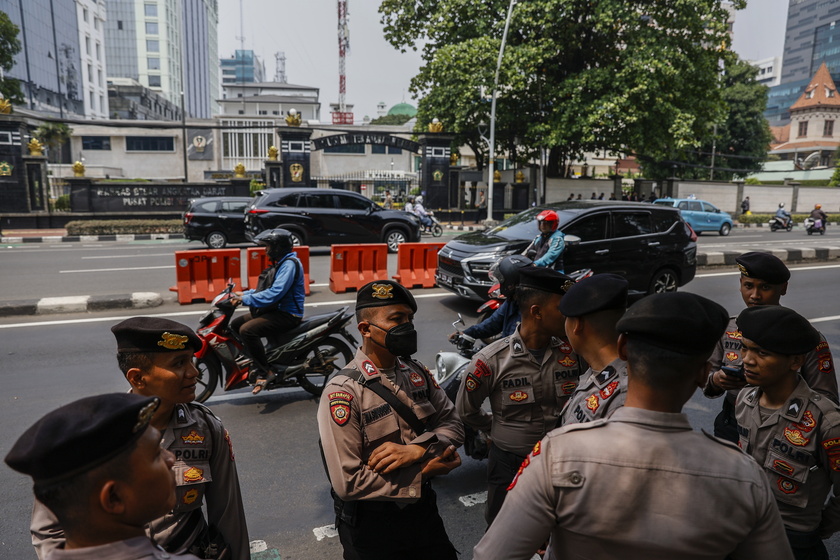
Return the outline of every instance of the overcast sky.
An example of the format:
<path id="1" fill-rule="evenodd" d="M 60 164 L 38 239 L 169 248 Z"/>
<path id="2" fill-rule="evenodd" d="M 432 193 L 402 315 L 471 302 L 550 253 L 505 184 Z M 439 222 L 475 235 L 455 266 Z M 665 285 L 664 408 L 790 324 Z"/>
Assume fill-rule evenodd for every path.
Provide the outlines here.
<path id="1" fill-rule="evenodd" d="M 275 73 L 275 52 L 281 51 L 286 53 L 286 75 L 289 83 L 312 86 L 320 89 L 321 119 L 329 122 L 329 104 L 338 100 L 337 0 L 241 0 L 244 23 L 244 48 L 254 50 L 265 62 L 267 78 L 272 81 Z M 408 93 L 409 81 L 417 73 L 421 60 L 418 52 L 400 53 L 385 41 L 377 10 L 379 3 L 375 0 L 348 0 L 351 51 L 347 58 L 347 103 L 355 105 L 354 110 L 357 121 L 366 115 L 375 118 L 377 102 L 382 101 L 389 107 L 404 100 L 416 106 Z M 782 54 L 788 0 L 749 0 L 747 9 L 736 14 L 734 48 L 742 58 L 755 60 Z M 240 46 L 240 0 L 221 0 L 219 4 L 219 57 L 230 57 Z"/>

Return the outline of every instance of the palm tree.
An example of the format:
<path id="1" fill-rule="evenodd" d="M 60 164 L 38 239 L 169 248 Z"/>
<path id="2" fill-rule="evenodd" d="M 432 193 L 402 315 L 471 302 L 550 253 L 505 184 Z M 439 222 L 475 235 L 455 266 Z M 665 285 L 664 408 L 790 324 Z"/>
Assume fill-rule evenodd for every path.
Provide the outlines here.
<path id="1" fill-rule="evenodd" d="M 73 131 L 66 123 L 50 123 L 48 122 L 37 128 L 34 135 L 41 140 L 44 144 L 50 148 L 48 154 L 50 163 L 60 163 L 62 160 L 62 147 L 70 138 Z"/>

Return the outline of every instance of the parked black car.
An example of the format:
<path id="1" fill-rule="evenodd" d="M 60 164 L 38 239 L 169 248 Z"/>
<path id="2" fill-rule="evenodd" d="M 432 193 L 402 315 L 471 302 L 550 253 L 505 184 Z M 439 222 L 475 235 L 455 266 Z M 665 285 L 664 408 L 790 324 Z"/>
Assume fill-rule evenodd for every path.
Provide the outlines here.
<path id="1" fill-rule="evenodd" d="M 326 246 L 345 243 L 387 243 L 391 252 L 396 252 L 399 244 L 403 242 L 416 242 L 420 240 L 420 218 L 400 210 L 386 210 L 360 194 L 336 189 L 304 188 L 282 188 L 258 191 L 247 211 L 245 218 L 247 236 L 252 237 L 267 229 L 281 227 L 292 232 L 296 244 L 314 246 Z"/>
<path id="2" fill-rule="evenodd" d="M 225 247 L 229 243 L 244 243 L 249 242 L 245 230 L 245 212 L 252 199 L 248 197 L 206 197 L 192 200 L 189 207 L 183 215 L 185 237 L 189 240 L 202 240 L 209 248 L 217 249 Z"/>
<path id="3" fill-rule="evenodd" d="M 544 209 L 556 210 L 560 220 L 559 229 L 569 236 L 580 238 L 580 243 L 568 244 L 564 252 L 564 267 L 567 272 L 589 267 L 596 273 L 610 272 L 622 275 L 630 282 L 630 291 L 646 293 L 673 291 L 694 279 L 696 267 L 696 239 L 677 209 L 641 203 L 603 201 L 571 201 L 550 204 L 526 210 L 488 230 L 461 235 L 446 244 L 438 254 L 437 285 L 464 297 L 479 300 L 487 299 L 487 291 L 491 284 L 488 275 L 491 265 L 503 256 L 522 252 L 539 233 L 535 217 Z"/>

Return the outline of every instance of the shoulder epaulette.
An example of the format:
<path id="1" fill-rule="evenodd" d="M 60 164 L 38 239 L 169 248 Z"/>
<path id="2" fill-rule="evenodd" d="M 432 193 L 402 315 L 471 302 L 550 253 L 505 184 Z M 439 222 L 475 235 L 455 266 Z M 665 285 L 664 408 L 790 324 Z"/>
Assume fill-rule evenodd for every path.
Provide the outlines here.
<path id="1" fill-rule="evenodd" d="M 489 358 L 494 356 L 503 350 L 509 348 L 510 342 L 510 336 L 508 336 L 495 341 L 479 350 L 476 355 L 480 355 L 484 357 Z"/>
<path id="2" fill-rule="evenodd" d="M 735 450 L 743 454 L 743 450 L 736 444 L 728 440 L 723 439 L 715 436 L 711 434 L 704 430 L 701 430 L 702 434 L 706 436 L 709 439 L 717 443 Z"/>
<path id="3" fill-rule="evenodd" d="M 222 422 L 220 418 L 208 407 L 201 403 L 195 402 L 191 402 L 187 405 L 203 413 L 214 418 L 219 422 Z"/>

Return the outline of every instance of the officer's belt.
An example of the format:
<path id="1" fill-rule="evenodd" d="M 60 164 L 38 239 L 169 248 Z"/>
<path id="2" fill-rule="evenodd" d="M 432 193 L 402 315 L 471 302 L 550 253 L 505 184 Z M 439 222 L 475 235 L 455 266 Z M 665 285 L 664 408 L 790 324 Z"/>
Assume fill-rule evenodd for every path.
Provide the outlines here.
<path id="1" fill-rule="evenodd" d="M 174 537 L 167 542 L 164 547 L 167 552 L 174 553 L 188 549 L 207 529 L 207 524 L 201 508 L 197 508 L 190 514 L 189 518 Z"/>

